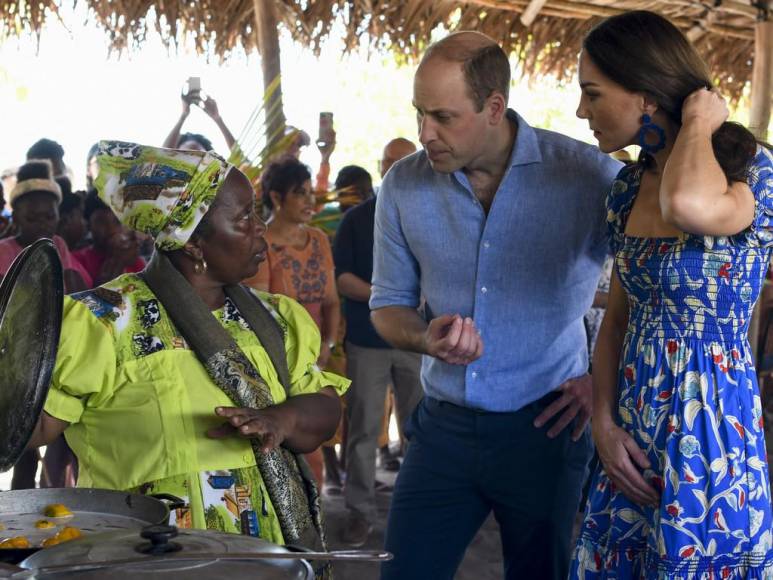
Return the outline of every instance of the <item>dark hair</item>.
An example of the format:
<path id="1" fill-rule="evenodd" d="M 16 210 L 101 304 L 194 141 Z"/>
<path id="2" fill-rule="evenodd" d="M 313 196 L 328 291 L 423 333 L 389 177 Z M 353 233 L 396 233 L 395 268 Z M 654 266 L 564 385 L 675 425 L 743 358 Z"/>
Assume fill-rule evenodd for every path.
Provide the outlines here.
<path id="1" fill-rule="evenodd" d="M 484 45 L 470 46 L 456 40 L 456 35 L 452 34 L 429 47 L 422 58 L 422 62 L 434 56 L 461 64 L 465 80 L 469 90 L 470 96 L 478 112 L 482 111 L 487 98 L 497 91 L 501 93 L 507 102 L 509 95 L 509 89 L 511 77 L 509 60 L 503 49 L 492 40 Z"/>
<path id="2" fill-rule="evenodd" d="M 52 179 L 51 175 L 52 169 L 49 161 L 42 159 L 35 159 L 27 162 L 20 166 L 17 170 L 16 176 L 17 182 L 24 181 L 31 179 L 43 179 L 50 180 Z"/>
<path id="3" fill-rule="evenodd" d="M 177 147 L 187 141 L 192 141 L 196 142 L 202 146 L 206 151 L 213 151 L 214 149 L 211 141 L 203 135 L 195 133 L 184 133 L 179 136 L 177 143 Z"/>
<path id="4" fill-rule="evenodd" d="M 86 221 L 89 222 L 90 218 L 96 211 L 105 210 L 112 211 L 110 207 L 100 198 L 96 190 L 90 190 L 86 196 L 84 203 L 83 215 Z"/>
<path id="5" fill-rule="evenodd" d="M 679 29 L 663 17 L 653 12 L 640 10 L 623 13 L 606 19 L 594 27 L 584 39 L 582 48 L 604 75 L 629 91 L 644 93 L 654 99 L 660 109 L 677 125 L 681 125 L 683 101 L 696 90 L 712 86 L 709 70 L 695 49 Z M 751 133 L 739 124 L 726 122 L 712 135 L 712 145 L 718 162 L 730 182 L 747 180 L 750 164 L 756 152 L 757 141 Z M 651 164 L 651 159 L 642 152 L 638 160 L 646 165 Z"/>
<path id="6" fill-rule="evenodd" d="M 62 160 L 65 153 L 63 147 L 55 141 L 45 138 L 39 140 L 30 147 L 27 152 L 27 159 L 39 159 Z"/>
<path id="7" fill-rule="evenodd" d="M 340 190 L 344 188 L 349 187 L 365 179 L 372 180 L 372 178 L 368 171 L 359 166 L 353 165 L 349 165 L 342 168 L 337 175 L 335 182 L 335 186 L 336 190 Z"/>
<path id="8" fill-rule="evenodd" d="M 53 179 L 59 186 L 63 197 L 68 194 L 72 194 L 72 185 L 69 177 L 65 176 L 58 176 Z"/>
<path id="9" fill-rule="evenodd" d="M 283 201 L 289 192 L 306 181 L 311 179 L 311 174 L 308 167 L 293 157 L 287 156 L 270 164 L 261 177 L 261 188 L 264 207 L 269 209 L 273 209 L 273 203 L 270 197 L 270 192 L 273 191 L 277 192 Z"/>
<path id="10" fill-rule="evenodd" d="M 63 193 L 63 199 L 59 206 L 60 219 L 72 213 L 77 210 L 83 211 L 84 202 L 82 197 L 75 193 Z"/>

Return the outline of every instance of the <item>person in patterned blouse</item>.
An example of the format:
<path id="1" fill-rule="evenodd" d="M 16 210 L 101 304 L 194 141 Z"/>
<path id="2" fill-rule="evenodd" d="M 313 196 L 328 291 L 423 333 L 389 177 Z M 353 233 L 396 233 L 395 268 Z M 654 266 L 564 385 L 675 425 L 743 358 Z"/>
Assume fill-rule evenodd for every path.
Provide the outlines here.
<path id="1" fill-rule="evenodd" d="M 615 262 L 607 310 L 599 334 L 593 362 L 594 403 L 592 429 L 601 465 L 596 469 L 572 566 L 570 578 L 705 579 L 773 578 L 773 520 L 759 390 L 748 337 L 749 323 L 773 253 L 773 154 L 741 125 L 727 122 L 728 112 L 724 99 L 711 86 L 711 75 L 692 45 L 673 24 L 653 12 L 635 11 L 612 17 L 597 25 L 585 38 L 578 68 L 582 97 L 576 115 L 587 120 L 602 151 L 608 153 L 636 143 L 642 150 L 637 163 L 622 168 L 607 198 L 607 220 Z"/>
<path id="2" fill-rule="evenodd" d="M 205 528 L 257 536 L 274 543 L 296 543 L 324 550 L 318 493 L 302 457 L 332 435 L 341 416 L 340 395 L 348 388 L 348 380 L 316 368 L 320 346 L 318 329 L 304 308 L 291 298 L 247 289 L 239 282 L 254 275 L 266 258 L 265 225 L 256 212 L 254 190 L 245 175 L 212 152 L 169 150 L 111 141 L 100 143 L 95 188 L 125 226 L 152 235 L 157 250 L 144 272 L 124 274 L 92 290 L 65 298 L 63 324 L 51 389 L 30 446 L 44 445 L 63 431 L 80 462 L 79 486 L 149 493 L 168 492 L 185 499 L 185 506 L 172 512 L 172 522 L 183 527 Z"/>

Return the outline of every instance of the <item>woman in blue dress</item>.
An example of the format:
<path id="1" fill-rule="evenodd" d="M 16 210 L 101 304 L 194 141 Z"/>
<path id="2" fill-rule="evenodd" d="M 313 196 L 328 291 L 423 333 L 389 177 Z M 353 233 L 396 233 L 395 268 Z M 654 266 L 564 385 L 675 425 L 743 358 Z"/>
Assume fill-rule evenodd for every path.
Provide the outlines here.
<path id="1" fill-rule="evenodd" d="M 759 392 L 748 339 L 749 322 L 773 249 L 773 160 L 770 150 L 739 125 L 725 122 L 728 114 L 724 100 L 711 87 L 709 71 L 687 39 L 668 20 L 650 12 L 636 11 L 613 17 L 596 26 L 585 39 L 578 69 L 582 94 L 577 114 L 588 121 L 601 150 L 609 153 L 634 143 L 643 146 L 639 162 L 620 171 L 607 201 L 608 220 L 616 264 L 607 309 L 593 358 L 594 404 L 592 428 L 601 463 L 594 478 L 572 566 L 572 578 L 721 579 L 773 579 L 771 498 Z"/>

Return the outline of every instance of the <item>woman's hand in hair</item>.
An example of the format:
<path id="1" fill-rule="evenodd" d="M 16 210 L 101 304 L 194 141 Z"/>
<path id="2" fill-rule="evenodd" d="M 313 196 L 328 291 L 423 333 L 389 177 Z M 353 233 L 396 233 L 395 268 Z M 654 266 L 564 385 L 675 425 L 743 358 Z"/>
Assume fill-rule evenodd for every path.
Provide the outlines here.
<path id="1" fill-rule="evenodd" d="M 683 125 L 693 122 L 699 122 L 708 126 L 712 134 L 727 120 L 729 113 L 725 100 L 716 89 L 709 90 L 705 88 L 701 88 L 690 94 L 685 100 L 682 109 L 682 121 Z"/>

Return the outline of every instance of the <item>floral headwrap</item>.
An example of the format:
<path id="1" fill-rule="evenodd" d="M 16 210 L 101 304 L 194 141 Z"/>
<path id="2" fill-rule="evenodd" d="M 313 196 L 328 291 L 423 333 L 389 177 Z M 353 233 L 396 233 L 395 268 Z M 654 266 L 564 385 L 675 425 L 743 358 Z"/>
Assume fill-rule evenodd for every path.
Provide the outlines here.
<path id="1" fill-rule="evenodd" d="M 118 141 L 100 141 L 97 157 L 98 173 L 95 182 L 100 198 L 111 207 L 121 222 L 129 228 L 149 234 L 154 238 L 156 246 L 162 250 L 180 249 L 187 242 L 213 202 L 231 166 L 223 158 L 212 152 L 166 149 Z"/>

